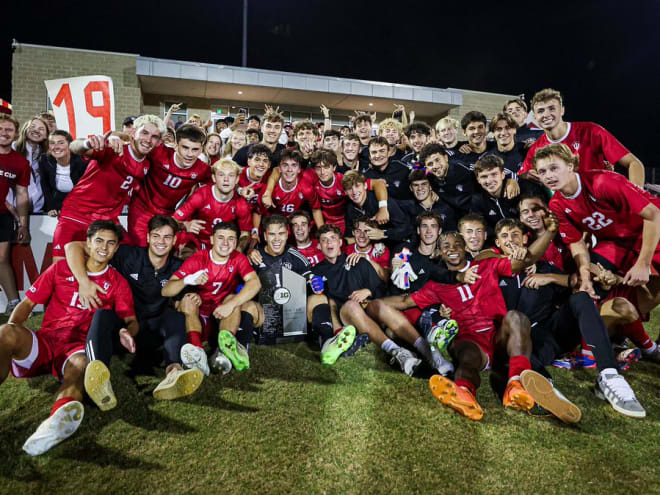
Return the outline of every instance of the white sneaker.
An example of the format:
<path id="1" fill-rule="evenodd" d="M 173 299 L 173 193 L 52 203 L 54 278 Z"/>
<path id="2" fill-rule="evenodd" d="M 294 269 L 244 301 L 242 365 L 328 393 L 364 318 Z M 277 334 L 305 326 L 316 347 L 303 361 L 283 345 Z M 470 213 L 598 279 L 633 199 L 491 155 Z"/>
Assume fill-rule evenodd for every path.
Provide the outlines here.
<path id="1" fill-rule="evenodd" d="M 454 371 L 454 367 L 452 363 L 448 361 L 443 357 L 441 353 L 435 346 L 431 346 L 431 350 L 432 360 L 431 364 L 433 368 L 437 370 L 440 375 L 446 376 Z"/>
<path id="2" fill-rule="evenodd" d="M 198 368 L 185 370 L 175 368 L 171 371 L 166 376 L 153 391 L 153 395 L 155 399 L 164 400 L 171 400 L 190 395 L 198 389 L 202 382 L 204 375 Z"/>
<path id="3" fill-rule="evenodd" d="M 93 360 L 86 367 L 84 378 L 84 384 L 85 390 L 94 403 L 98 406 L 100 410 L 105 411 L 112 409 L 117 406 L 117 400 L 112 387 L 110 379 L 110 372 L 105 364 L 99 360 Z"/>
<path id="4" fill-rule="evenodd" d="M 209 364 L 211 370 L 216 373 L 220 373 L 224 375 L 228 374 L 232 370 L 233 366 L 231 362 L 220 350 L 221 349 L 217 349 L 212 355 L 210 359 Z"/>
<path id="5" fill-rule="evenodd" d="M 78 428 L 83 420 L 84 410 L 82 403 L 77 401 L 73 401 L 65 404 L 55 411 L 55 413 L 40 424 L 36 431 L 27 439 L 23 446 L 23 450 L 28 454 L 34 456 L 42 454 L 72 435 Z"/>
<path id="6" fill-rule="evenodd" d="M 207 355 L 203 349 L 192 344 L 188 343 L 183 345 L 180 352 L 180 356 L 184 367 L 191 369 L 195 368 L 200 370 L 205 376 L 209 376 L 210 372 Z"/>
<path id="7" fill-rule="evenodd" d="M 412 376 L 417 368 L 421 362 L 421 360 L 415 356 L 412 352 L 404 348 L 399 348 L 394 351 L 390 360 L 390 364 L 398 363 L 402 371 L 409 376 Z"/>
<path id="8" fill-rule="evenodd" d="M 595 389 L 595 393 L 597 397 L 603 400 L 607 400 L 616 411 L 624 415 L 631 417 L 642 418 L 646 416 L 646 412 L 637 400 L 633 391 L 623 376 L 617 373 L 616 370 L 603 370 L 598 377 Z"/>

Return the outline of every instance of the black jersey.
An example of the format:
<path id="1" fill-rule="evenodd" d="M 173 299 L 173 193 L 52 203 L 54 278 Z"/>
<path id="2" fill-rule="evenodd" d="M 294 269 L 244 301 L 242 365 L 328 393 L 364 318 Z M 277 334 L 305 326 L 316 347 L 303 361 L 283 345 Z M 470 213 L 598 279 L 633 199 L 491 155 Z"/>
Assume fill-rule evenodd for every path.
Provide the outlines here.
<path id="1" fill-rule="evenodd" d="M 388 223 L 381 227 L 386 232 L 386 241 L 396 241 L 400 242 L 409 240 L 413 233 L 413 226 L 409 219 L 409 215 L 406 215 L 398 202 L 394 199 L 390 198 L 387 202 L 387 207 L 390 219 Z M 355 218 L 364 215 L 371 218 L 378 212 L 378 201 L 375 195 L 372 191 L 367 191 L 366 195 L 366 199 L 363 205 L 359 206 L 352 202 L 347 203 L 345 215 L 345 223 L 346 227 L 345 234 L 346 237 L 353 237 L 352 232 L 352 223 Z"/>
<path id="2" fill-rule="evenodd" d="M 276 287 L 281 285 L 281 279 L 282 268 L 286 268 L 300 275 L 309 280 L 312 276 L 310 268 L 311 266 L 306 257 L 293 247 L 287 248 L 284 253 L 278 256 L 273 256 L 267 253 L 264 247 L 258 246 L 258 250 L 262 257 L 262 262 L 255 269 L 262 282 L 262 291 L 267 290 L 274 291 Z"/>
<path id="3" fill-rule="evenodd" d="M 504 152 L 499 151 L 497 147 L 487 153 L 500 157 L 504 162 L 504 167 L 507 177 L 516 177 L 518 172 L 520 169 L 527 153 L 527 148 L 524 142 L 516 142 L 511 150 Z"/>
<path id="4" fill-rule="evenodd" d="M 516 133 L 515 140 L 517 143 L 522 142 L 533 142 L 539 138 L 544 132 L 543 130 L 539 129 L 531 129 L 528 125 L 524 124 L 522 126 L 516 129 Z"/>
<path id="5" fill-rule="evenodd" d="M 362 289 L 369 289 L 372 295 L 370 299 L 375 299 L 384 296 L 385 288 L 383 282 L 369 262 L 363 258 L 361 259 L 353 266 L 346 264 L 347 255 L 343 254 L 339 256 L 334 264 L 326 259 L 312 268 L 313 274 L 323 278 L 325 286 L 324 290 L 324 294 L 341 304 L 347 301 L 353 292 Z"/>
<path id="6" fill-rule="evenodd" d="M 233 160 L 242 167 L 248 166 L 248 154 L 251 147 L 256 143 L 252 143 L 241 148 L 234 154 Z M 271 162 L 271 168 L 278 166 L 280 154 L 282 150 L 286 148 L 286 146 L 279 143 L 277 143 L 274 152 L 270 154 Z"/>
<path id="7" fill-rule="evenodd" d="M 129 283 L 133 296 L 137 320 L 143 320 L 160 315 L 168 302 L 168 298 L 162 296 L 160 291 L 174 273 L 179 269 L 183 261 L 170 255 L 162 268 L 156 270 L 149 259 L 147 247 L 140 247 L 121 244 L 110 262 Z"/>
<path id="8" fill-rule="evenodd" d="M 392 284 L 389 287 L 389 293 L 393 295 L 410 294 L 419 290 L 430 280 L 440 283 L 449 284 L 457 284 L 456 277 L 457 272 L 448 270 L 442 261 L 437 262 L 426 255 L 420 253 L 415 244 L 411 243 L 403 243 L 392 251 L 392 258 L 400 253 L 405 247 L 409 250 L 411 254 L 408 261 L 411 267 L 417 276 L 416 280 L 410 282 L 410 288 L 405 290 L 399 288 Z"/>
<path id="9" fill-rule="evenodd" d="M 388 164 L 383 171 L 370 167 L 364 174 L 367 179 L 382 179 L 386 181 L 388 189 L 388 198 L 393 198 L 397 200 L 406 200 L 411 198 L 411 194 L 408 181 L 409 169 L 398 161 L 390 159 Z"/>
<path id="10" fill-rule="evenodd" d="M 475 184 L 474 174 L 468 162 L 462 159 L 462 155 L 452 150 L 448 150 L 449 164 L 448 171 L 444 178 L 440 179 L 432 175 L 428 176 L 433 190 L 446 202 L 452 206 L 460 216 L 469 211 L 471 199 Z"/>

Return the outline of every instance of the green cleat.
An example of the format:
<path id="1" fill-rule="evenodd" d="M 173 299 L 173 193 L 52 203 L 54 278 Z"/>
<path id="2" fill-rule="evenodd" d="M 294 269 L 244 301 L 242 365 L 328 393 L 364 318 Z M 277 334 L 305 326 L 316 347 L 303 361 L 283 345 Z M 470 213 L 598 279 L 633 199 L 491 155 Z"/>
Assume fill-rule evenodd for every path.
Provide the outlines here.
<path id="1" fill-rule="evenodd" d="M 218 337 L 219 350 L 229 359 L 236 370 L 241 371 L 249 368 L 250 364 L 247 349 L 237 341 L 235 337 L 228 330 L 220 330 Z"/>
<path id="2" fill-rule="evenodd" d="M 431 328 L 427 337 L 429 344 L 436 347 L 440 351 L 446 350 L 458 332 L 458 325 L 456 321 L 451 319 L 443 319 Z"/>
<path id="3" fill-rule="evenodd" d="M 325 342 L 321 350 L 321 361 L 323 364 L 330 365 L 334 364 L 341 355 L 351 347 L 356 337 L 356 330 L 354 326 L 350 325 L 345 327 L 336 335 Z"/>

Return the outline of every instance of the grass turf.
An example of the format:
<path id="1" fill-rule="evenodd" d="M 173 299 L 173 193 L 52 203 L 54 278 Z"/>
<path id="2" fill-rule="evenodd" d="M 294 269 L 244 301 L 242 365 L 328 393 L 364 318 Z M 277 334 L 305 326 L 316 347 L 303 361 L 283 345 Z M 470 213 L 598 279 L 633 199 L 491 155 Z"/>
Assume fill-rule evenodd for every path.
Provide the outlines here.
<path id="1" fill-rule="evenodd" d="M 25 456 L 20 446 L 48 414 L 57 385 L 52 376 L 19 381 L 9 377 L 0 390 L 0 493 L 62 492 L 67 493 L 288 493 L 581 493 L 616 492 L 660 493 L 658 458 L 660 437 L 660 367 L 644 362 L 634 363 L 625 374 L 647 412 L 647 419 L 624 418 L 591 392 L 597 371 L 551 370 L 558 387 L 583 410 L 583 420 L 573 428 L 551 419 L 532 418 L 523 413 L 503 409 L 485 374 L 477 396 L 486 413 L 480 423 L 471 422 L 439 404 L 431 395 L 426 380 L 409 378 L 385 364 L 384 354 L 371 343 L 352 358 L 339 360 L 332 368 L 320 365 L 318 354 L 302 343 L 272 347 L 252 347 L 250 370 L 208 377 L 193 397 L 173 402 L 155 402 L 150 394 L 163 375 L 138 377 L 135 382 L 124 374 L 129 369 L 124 360 L 114 359 L 111 369 L 119 406 L 106 414 L 87 404 L 85 420 L 75 435 L 39 458 Z M 646 329 L 656 338 L 660 315 L 656 311 Z M 36 329 L 42 316 L 31 317 L 29 326 Z"/>

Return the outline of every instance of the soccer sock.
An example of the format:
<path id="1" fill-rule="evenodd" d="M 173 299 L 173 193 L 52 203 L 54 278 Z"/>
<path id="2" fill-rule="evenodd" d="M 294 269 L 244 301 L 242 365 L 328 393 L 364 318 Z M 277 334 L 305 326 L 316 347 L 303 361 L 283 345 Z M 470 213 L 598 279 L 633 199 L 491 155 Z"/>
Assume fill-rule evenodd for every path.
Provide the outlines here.
<path id="1" fill-rule="evenodd" d="M 21 301 L 18 299 L 13 299 L 9 301 L 8 300 L 8 305 L 14 305 L 19 303 Z"/>
<path id="2" fill-rule="evenodd" d="M 469 391 L 473 396 L 474 397 L 476 397 L 476 393 L 477 387 L 471 382 L 465 379 L 459 379 L 455 381 L 456 386 L 461 387 Z"/>
<path id="3" fill-rule="evenodd" d="M 187 333 L 187 338 L 189 343 L 198 347 L 202 348 L 203 346 L 201 338 L 201 332 L 192 331 Z"/>
<path id="4" fill-rule="evenodd" d="M 400 348 L 400 346 L 399 346 L 390 339 L 386 339 L 381 345 L 382 350 L 388 354 L 391 355 L 396 350 Z"/>
<path id="5" fill-rule="evenodd" d="M 319 304 L 312 310 L 312 321 L 311 323 L 312 329 L 320 338 L 321 343 L 323 343 L 334 336 L 330 308 L 328 304 Z"/>
<path id="6" fill-rule="evenodd" d="M 509 365 L 508 384 L 514 380 L 520 380 L 520 375 L 522 371 L 531 369 L 531 365 L 530 361 L 526 356 L 522 355 L 514 356 L 509 358 Z"/>
<path id="7" fill-rule="evenodd" d="M 653 342 L 651 342 L 651 347 L 650 347 L 647 349 L 642 349 L 642 352 L 645 354 L 650 354 L 656 351 L 658 344 Z"/>
<path id="8" fill-rule="evenodd" d="M 59 408 L 68 403 L 71 402 L 75 401 L 75 399 L 71 397 L 65 397 L 60 399 L 56 400 L 51 409 L 50 416 L 52 416 Z"/>
<path id="9" fill-rule="evenodd" d="M 429 343 L 423 337 L 419 337 L 413 344 L 414 348 L 421 354 L 423 358 L 429 362 L 432 362 L 433 357 Z"/>
<path id="10" fill-rule="evenodd" d="M 593 353 L 591 349 L 584 338 L 582 338 L 581 341 L 581 353 L 593 359 L 594 358 Z"/>
<path id="11" fill-rule="evenodd" d="M 241 311 L 241 318 L 238 330 L 237 329 L 236 337 L 237 341 L 247 348 L 253 339 L 254 329 L 254 323 L 252 315 L 248 312 L 244 311 Z"/>
<path id="12" fill-rule="evenodd" d="M 638 347 L 643 350 L 648 350 L 653 347 L 653 342 L 646 332 L 640 319 L 628 324 L 622 325 L 618 327 L 621 334 L 628 338 Z"/>

